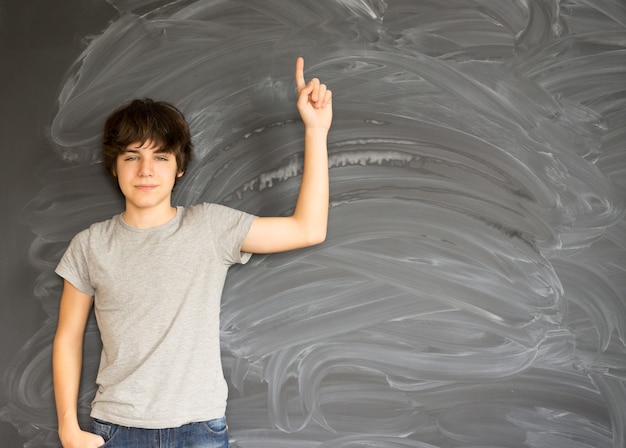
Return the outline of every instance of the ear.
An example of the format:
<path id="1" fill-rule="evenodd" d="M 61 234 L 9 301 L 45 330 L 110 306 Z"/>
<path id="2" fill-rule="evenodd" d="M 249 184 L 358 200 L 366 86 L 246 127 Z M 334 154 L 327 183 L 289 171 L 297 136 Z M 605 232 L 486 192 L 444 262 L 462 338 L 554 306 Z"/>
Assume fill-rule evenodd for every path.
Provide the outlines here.
<path id="1" fill-rule="evenodd" d="M 182 177 L 184 175 L 184 171 L 179 171 L 176 176 L 178 178 Z"/>

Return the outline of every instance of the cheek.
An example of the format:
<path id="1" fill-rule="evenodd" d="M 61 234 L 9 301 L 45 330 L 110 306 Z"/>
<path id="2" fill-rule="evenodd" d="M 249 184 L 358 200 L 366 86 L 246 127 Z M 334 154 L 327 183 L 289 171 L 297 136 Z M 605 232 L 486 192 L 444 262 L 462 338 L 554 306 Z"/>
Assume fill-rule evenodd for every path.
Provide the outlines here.
<path id="1" fill-rule="evenodd" d="M 120 187 L 122 187 L 132 181 L 133 177 L 132 173 L 127 169 L 121 168 L 123 169 L 117 169 L 115 173 L 115 177 Z"/>
<path id="2" fill-rule="evenodd" d="M 112 168 L 112 172 L 113 176 L 119 179 L 125 176 L 125 172 L 128 171 L 128 168 L 124 166 L 124 165 L 121 160 L 118 159 Z"/>

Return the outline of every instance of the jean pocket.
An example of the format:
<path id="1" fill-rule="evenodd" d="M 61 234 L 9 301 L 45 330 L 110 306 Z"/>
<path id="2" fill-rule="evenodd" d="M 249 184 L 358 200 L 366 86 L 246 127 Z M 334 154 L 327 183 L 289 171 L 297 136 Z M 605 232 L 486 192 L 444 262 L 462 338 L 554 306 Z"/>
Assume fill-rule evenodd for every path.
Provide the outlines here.
<path id="1" fill-rule="evenodd" d="M 104 439 L 105 443 L 106 444 L 102 446 L 106 446 L 113 437 L 117 431 L 118 426 L 107 422 L 96 419 L 93 419 L 93 433 L 100 436 Z"/>
<path id="2" fill-rule="evenodd" d="M 227 427 L 226 418 L 222 417 L 223 418 L 219 418 L 206 421 L 205 424 L 210 431 L 214 433 L 219 434 L 227 431 Z"/>

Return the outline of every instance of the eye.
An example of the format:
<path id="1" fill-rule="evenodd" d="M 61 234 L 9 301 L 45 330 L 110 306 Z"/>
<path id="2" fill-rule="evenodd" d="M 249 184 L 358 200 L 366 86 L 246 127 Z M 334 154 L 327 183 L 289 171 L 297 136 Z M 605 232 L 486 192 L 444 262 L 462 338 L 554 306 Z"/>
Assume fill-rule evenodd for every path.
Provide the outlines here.
<path id="1" fill-rule="evenodd" d="M 155 160 L 160 161 L 166 161 L 169 159 L 165 156 L 155 156 Z"/>
<path id="2" fill-rule="evenodd" d="M 137 160 L 137 156 L 131 155 L 129 156 L 127 156 L 123 159 L 126 161 L 132 161 Z"/>

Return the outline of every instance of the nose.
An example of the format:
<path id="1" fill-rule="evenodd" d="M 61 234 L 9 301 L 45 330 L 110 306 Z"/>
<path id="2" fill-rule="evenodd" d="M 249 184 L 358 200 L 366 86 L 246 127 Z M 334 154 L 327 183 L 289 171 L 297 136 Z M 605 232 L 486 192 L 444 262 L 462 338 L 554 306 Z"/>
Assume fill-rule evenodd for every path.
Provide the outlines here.
<path id="1" fill-rule="evenodd" d="M 140 177 L 145 177 L 152 176 L 153 172 L 153 161 L 149 158 L 143 158 L 140 163 L 139 172 Z"/>

